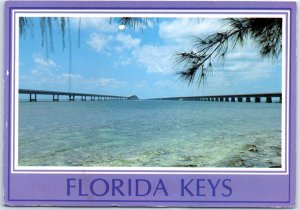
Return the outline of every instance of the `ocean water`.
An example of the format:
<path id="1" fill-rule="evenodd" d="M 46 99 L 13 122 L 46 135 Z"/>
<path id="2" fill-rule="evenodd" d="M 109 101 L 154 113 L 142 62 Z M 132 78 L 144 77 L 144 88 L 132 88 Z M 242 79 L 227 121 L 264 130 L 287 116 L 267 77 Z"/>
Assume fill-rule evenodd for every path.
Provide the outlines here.
<path id="1" fill-rule="evenodd" d="M 176 101 L 118 101 L 54 102 L 19 102 L 19 166 L 90 166 L 153 167 L 240 167 L 247 168 L 256 167 L 260 168 L 281 167 L 281 104 L 224 102 Z"/>

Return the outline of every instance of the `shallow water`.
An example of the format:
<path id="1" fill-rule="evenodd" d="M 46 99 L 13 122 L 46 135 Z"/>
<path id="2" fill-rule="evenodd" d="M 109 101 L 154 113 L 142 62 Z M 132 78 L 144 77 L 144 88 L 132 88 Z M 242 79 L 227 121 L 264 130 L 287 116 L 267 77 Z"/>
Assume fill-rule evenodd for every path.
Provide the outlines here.
<path id="1" fill-rule="evenodd" d="M 35 103 L 19 102 L 19 166 L 131 166 L 154 167 L 276 167 L 281 167 L 281 104 L 251 103 L 238 103 L 187 101 L 92 101 L 78 102 L 39 102 Z"/>

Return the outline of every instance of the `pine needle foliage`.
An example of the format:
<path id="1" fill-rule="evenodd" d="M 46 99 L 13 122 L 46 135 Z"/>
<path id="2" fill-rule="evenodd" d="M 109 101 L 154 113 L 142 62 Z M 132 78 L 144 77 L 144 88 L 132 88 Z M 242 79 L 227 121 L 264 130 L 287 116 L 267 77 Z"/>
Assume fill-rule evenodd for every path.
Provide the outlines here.
<path id="1" fill-rule="evenodd" d="M 243 46 L 247 41 L 252 40 L 256 45 L 262 59 L 267 58 L 277 59 L 281 53 L 282 47 L 281 43 L 282 37 L 282 19 L 278 18 L 226 18 L 221 21 L 224 21 L 223 28 L 218 32 L 209 35 L 205 37 L 195 37 L 193 41 L 193 50 L 185 51 L 176 53 L 174 66 L 178 68 L 177 73 L 182 80 L 187 82 L 190 85 L 197 81 L 199 86 L 213 70 L 214 63 L 218 61 L 224 61 L 229 51 L 231 51 L 238 46 Z"/>

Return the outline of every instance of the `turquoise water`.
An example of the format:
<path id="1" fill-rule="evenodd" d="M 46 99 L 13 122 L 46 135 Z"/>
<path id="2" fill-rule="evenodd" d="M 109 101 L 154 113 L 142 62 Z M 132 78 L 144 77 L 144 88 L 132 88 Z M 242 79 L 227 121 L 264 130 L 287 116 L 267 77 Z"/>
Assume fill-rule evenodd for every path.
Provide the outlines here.
<path id="1" fill-rule="evenodd" d="M 34 103 L 24 102 L 19 102 L 19 166 L 117 166 L 162 167 L 275 167 L 281 167 L 281 104 L 274 103 L 270 104 L 262 103 L 238 103 L 186 101 L 93 101 L 81 102 L 38 102 Z"/>

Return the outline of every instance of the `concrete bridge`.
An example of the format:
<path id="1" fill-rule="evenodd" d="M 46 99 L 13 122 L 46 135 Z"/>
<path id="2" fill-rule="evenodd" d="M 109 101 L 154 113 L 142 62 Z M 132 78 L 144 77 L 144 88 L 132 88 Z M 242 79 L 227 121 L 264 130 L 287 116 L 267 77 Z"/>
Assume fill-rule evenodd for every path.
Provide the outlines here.
<path id="1" fill-rule="evenodd" d="M 257 93 L 253 94 L 240 94 L 224 95 L 220 95 L 200 96 L 192 96 L 176 97 L 158 98 L 154 98 L 150 100 L 178 100 L 197 101 L 208 101 L 227 102 L 253 102 L 260 103 L 262 98 L 264 98 L 266 103 L 271 103 L 274 101 L 273 98 L 279 98 L 278 102 L 281 103 L 282 101 L 282 93 Z"/>
<path id="2" fill-rule="evenodd" d="M 51 95 L 52 97 L 52 101 L 55 102 L 60 100 L 59 97 L 62 96 L 67 96 L 70 102 L 71 101 L 75 101 L 76 98 L 80 99 L 82 101 L 86 101 L 89 99 L 91 100 L 89 101 L 102 100 L 127 100 L 130 98 L 128 97 L 123 96 L 103 95 L 98 94 L 78 93 L 72 92 L 52 91 L 41 90 L 23 89 L 19 89 L 19 94 L 25 94 L 29 95 L 29 101 L 32 102 L 36 102 L 37 100 L 37 96 L 40 95 Z"/>

